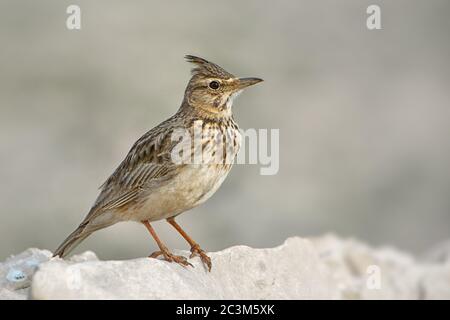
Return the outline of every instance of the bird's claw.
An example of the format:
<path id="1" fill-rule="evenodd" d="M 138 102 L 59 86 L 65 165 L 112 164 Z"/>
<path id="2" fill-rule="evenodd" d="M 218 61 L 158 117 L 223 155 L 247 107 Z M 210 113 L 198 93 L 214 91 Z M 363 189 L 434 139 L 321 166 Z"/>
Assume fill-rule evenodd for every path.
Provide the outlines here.
<path id="1" fill-rule="evenodd" d="M 210 257 L 206 254 L 204 250 L 200 248 L 201 247 L 197 244 L 195 244 L 195 245 L 191 247 L 191 253 L 190 258 L 192 258 L 196 256 L 199 256 L 204 265 L 207 267 L 208 271 L 211 271 L 212 265 Z"/>
<path id="2" fill-rule="evenodd" d="M 175 255 L 171 253 L 168 251 L 155 251 L 148 257 L 152 258 L 156 258 L 161 255 L 163 255 L 164 259 L 165 260 L 169 262 L 174 262 L 185 267 L 189 266 L 194 267 L 192 264 L 187 261 L 186 257 L 178 255 Z"/>

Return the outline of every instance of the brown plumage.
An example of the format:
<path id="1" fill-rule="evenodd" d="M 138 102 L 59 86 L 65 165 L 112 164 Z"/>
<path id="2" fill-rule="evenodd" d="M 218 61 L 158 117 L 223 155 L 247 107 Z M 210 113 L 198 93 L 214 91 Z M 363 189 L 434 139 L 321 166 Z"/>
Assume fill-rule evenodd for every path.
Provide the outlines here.
<path id="1" fill-rule="evenodd" d="M 176 216 L 204 202 L 218 189 L 230 170 L 240 146 L 240 133 L 232 115 L 232 100 L 246 87 L 263 81 L 257 78 L 237 78 L 219 66 L 202 58 L 189 55 L 185 59 L 195 65 L 180 108 L 174 115 L 149 131 L 136 141 L 123 161 L 101 187 L 101 192 L 86 217 L 79 226 L 55 251 L 54 256 L 64 257 L 77 245 L 93 232 L 121 221 L 137 221 L 143 223 L 157 242 L 160 250 L 151 255 L 152 258 L 161 255 L 168 261 L 173 261 L 183 265 L 190 265 L 185 257 L 172 255 L 157 236 L 149 222 L 165 219 L 190 243 L 192 255 L 199 255 L 206 266 L 211 269 L 211 261 L 204 251 L 184 231 L 174 220 Z"/>

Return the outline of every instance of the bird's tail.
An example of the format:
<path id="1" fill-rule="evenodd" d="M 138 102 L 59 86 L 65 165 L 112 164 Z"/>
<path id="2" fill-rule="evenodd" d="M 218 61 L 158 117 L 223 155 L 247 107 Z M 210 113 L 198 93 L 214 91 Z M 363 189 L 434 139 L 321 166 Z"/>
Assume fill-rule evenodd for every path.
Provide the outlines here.
<path id="1" fill-rule="evenodd" d="M 93 232 L 91 231 L 87 231 L 86 228 L 86 224 L 82 224 L 64 240 L 62 244 L 56 249 L 53 255 L 53 257 L 58 256 L 62 258 L 66 256 L 68 254 L 79 244 Z"/>

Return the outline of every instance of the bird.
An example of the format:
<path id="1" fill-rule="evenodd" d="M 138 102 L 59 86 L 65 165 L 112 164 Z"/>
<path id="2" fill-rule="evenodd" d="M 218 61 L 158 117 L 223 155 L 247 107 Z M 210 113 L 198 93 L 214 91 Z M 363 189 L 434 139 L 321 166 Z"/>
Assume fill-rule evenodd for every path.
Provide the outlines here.
<path id="1" fill-rule="evenodd" d="M 211 272 L 211 259 L 198 243 L 193 240 L 175 220 L 178 215 L 198 206 L 207 200 L 218 190 L 230 171 L 241 145 L 242 136 L 233 116 L 232 107 L 234 99 L 246 88 L 264 80 L 257 78 L 238 78 L 218 65 L 203 58 L 191 55 L 185 55 L 186 61 L 192 63 L 191 76 L 186 87 L 181 105 L 176 113 L 147 132 L 134 143 L 124 159 L 110 176 L 100 187 L 100 193 L 82 222 L 62 243 L 55 251 L 53 256 L 63 258 L 80 243 L 94 232 L 122 221 L 135 221 L 144 225 L 155 241 L 159 249 L 151 254 L 150 258 L 160 257 L 169 262 L 173 262 L 185 267 L 192 265 L 185 256 L 173 254 L 159 238 L 151 223 L 164 219 L 177 230 L 190 246 L 190 257 L 199 256 L 206 269 Z"/>

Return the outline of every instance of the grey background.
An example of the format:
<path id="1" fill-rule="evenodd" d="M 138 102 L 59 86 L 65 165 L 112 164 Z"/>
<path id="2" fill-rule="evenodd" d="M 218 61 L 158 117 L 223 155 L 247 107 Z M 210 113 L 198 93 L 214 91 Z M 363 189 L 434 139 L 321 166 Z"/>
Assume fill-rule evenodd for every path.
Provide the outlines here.
<path id="1" fill-rule="evenodd" d="M 278 245 L 289 235 L 313 236 L 329 232 L 361 238 L 375 245 L 394 245 L 417 253 L 448 237 L 450 228 L 450 144 L 449 1 L 181 1 L 0 1 L 0 259 L 29 247 L 54 249 L 80 222 L 97 195 L 98 187 L 121 161 L 134 141 L 143 133 L 177 111 L 191 68 L 183 59 L 184 54 L 195 54 L 211 59 L 237 75 L 263 77 L 265 82 L 241 95 L 234 105 L 235 116 L 242 128 L 280 128 L 280 170 L 276 176 L 261 176 L 257 165 L 237 165 L 218 193 L 204 205 L 181 216 L 179 221 L 207 250 L 217 250 L 239 244 L 261 247 Z M 103 259 L 120 259 L 147 255 L 157 248 L 144 228 L 136 223 L 123 223 L 98 232 L 82 244 L 76 251 L 92 249 Z M 65 28 L 66 6 L 79 3 L 82 10 L 82 31 L 70 31 Z M 382 7 L 382 31 L 368 31 L 365 25 L 367 5 L 376 3 Z M 154 226 L 171 248 L 188 248 L 181 237 L 165 223 L 159 222 Z"/>

